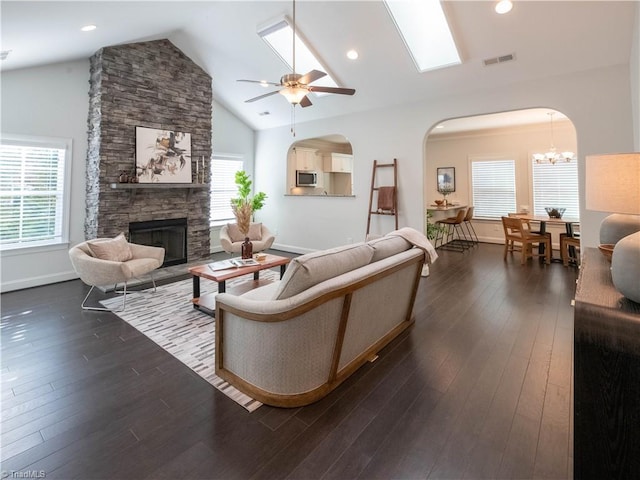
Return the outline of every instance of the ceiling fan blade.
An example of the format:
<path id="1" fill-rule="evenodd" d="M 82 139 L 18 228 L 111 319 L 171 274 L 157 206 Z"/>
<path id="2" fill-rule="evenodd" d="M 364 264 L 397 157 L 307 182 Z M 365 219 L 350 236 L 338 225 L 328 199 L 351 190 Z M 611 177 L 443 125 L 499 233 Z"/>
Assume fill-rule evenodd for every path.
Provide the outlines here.
<path id="1" fill-rule="evenodd" d="M 299 104 L 302 107 L 308 107 L 312 105 L 312 103 L 309 99 L 308 96 L 304 96 L 306 97 L 303 97 Z"/>
<path id="2" fill-rule="evenodd" d="M 338 94 L 348 95 L 352 95 L 355 93 L 355 89 L 347 88 L 326 87 L 320 86 L 308 86 L 308 90 L 312 92 L 318 92 Z"/>
<path id="3" fill-rule="evenodd" d="M 264 85 L 281 86 L 283 86 L 279 83 L 272 82 L 266 81 L 251 80 L 243 79 L 239 79 L 236 81 L 241 82 L 256 83 Z"/>
<path id="4" fill-rule="evenodd" d="M 327 74 L 321 71 L 315 70 L 311 70 L 313 71 L 308 72 L 298 79 L 298 82 L 307 85 L 327 75 Z"/>
<path id="5" fill-rule="evenodd" d="M 248 103 L 256 101 L 267 97 L 276 94 L 280 92 L 277 90 L 272 92 L 271 92 L 246 100 L 245 103 Z"/>

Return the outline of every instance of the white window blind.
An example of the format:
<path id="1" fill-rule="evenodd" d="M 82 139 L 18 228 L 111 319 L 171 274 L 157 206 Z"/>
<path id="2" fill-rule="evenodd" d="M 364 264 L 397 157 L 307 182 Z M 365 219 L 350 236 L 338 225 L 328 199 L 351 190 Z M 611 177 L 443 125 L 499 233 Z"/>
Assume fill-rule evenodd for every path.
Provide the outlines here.
<path id="1" fill-rule="evenodd" d="M 515 160 L 475 160 L 471 160 L 472 179 L 472 194 L 474 209 L 474 218 L 483 218 L 498 219 L 510 212 L 516 211 Z"/>
<path id="2" fill-rule="evenodd" d="M 575 219 L 579 219 L 578 167 L 576 161 L 566 162 L 559 162 L 555 164 L 539 164 L 532 160 L 533 198 L 533 213 L 536 215 L 546 215 L 545 207 L 552 207 L 567 208 L 563 216 L 564 217 Z"/>
<path id="3" fill-rule="evenodd" d="M 214 154 L 212 161 L 211 178 L 211 197 L 210 220 L 211 224 L 218 223 L 218 224 L 234 218 L 231 206 L 231 199 L 237 195 L 237 186 L 235 183 L 235 173 L 243 168 L 243 157 L 240 155 L 228 154 Z"/>
<path id="4" fill-rule="evenodd" d="M 0 249 L 5 250 L 24 247 L 58 244 L 68 241 L 69 193 L 71 140 L 44 139 L 3 135 L 0 149 Z"/>

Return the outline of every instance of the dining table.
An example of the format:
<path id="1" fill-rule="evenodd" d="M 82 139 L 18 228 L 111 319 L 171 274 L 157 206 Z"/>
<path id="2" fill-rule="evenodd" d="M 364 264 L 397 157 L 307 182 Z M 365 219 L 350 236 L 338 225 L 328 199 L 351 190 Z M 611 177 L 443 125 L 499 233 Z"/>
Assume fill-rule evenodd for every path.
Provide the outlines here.
<path id="1" fill-rule="evenodd" d="M 550 217 L 547 215 L 519 214 L 518 217 L 524 220 L 527 220 L 531 222 L 538 222 L 540 226 L 538 231 L 542 234 L 546 233 L 546 228 L 547 224 L 558 225 L 565 225 L 565 231 L 568 237 L 574 237 L 574 226 L 579 226 L 580 222 L 579 219 L 562 217 L 560 218 L 554 217 Z M 544 254 L 544 243 L 539 243 L 539 253 Z M 561 259 L 556 259 L 552 258 L 552 261 L 561 261 Z M 560 244 L 560 238 L 557 243 Z"/>

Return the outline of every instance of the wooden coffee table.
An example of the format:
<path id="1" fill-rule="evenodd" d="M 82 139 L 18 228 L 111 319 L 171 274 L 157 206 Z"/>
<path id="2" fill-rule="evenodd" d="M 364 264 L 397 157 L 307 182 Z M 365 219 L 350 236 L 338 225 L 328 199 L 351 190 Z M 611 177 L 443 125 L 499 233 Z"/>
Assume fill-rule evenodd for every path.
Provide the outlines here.
<path id="1" fill-rule="evenodd" d="M 229 268 L 229 269 L 212 271 L 209 264 L 189 268 L 188 272 L 192 275 L 193 281 L 193 307 L 213 316 L 215 315 L 215 294 L 206 294 L 201 296 L 200 291 L 200 278 L 204 278 L 218 283 L 218 293 L 226 293 L 226 281 L 235 278 L 253 273 L 253 282 L 249 282 L 229 293 L 236 293 L 238 294 L 271 282 L 267 280 L 260 280 L 259 275 L 260 271 L 280 266 L 280 277 L 281 279 L 291 258 L 268 254 L 265 260 L 260 262 L 256 265 Z"/>

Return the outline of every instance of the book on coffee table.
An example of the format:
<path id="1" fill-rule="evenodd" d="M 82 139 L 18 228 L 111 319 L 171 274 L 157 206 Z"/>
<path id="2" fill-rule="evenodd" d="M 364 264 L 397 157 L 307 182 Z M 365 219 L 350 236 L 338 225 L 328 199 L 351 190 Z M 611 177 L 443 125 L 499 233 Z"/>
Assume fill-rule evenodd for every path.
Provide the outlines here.
<path id="1" fill-rule="evenodd" d="M 231 263 L 238 267 L 248 266 L 259 265 L 259 262 L 252 258 L 247 259 L 235 258 L 230 260 Z"/>
<path id="2" fill-rule="evenodd" d="M 211 271 L 216 271 L 223 270 L 248 266 L 261 265 L 256 260 L 251 258 L 250 259 L 232 258 L 234 259 L 224 260 L 212 263 L 208 265 Z"/>

